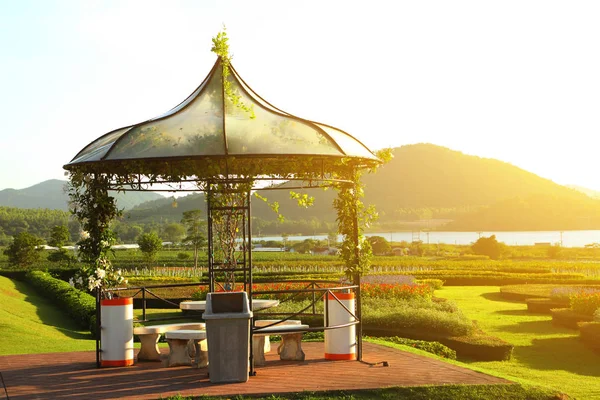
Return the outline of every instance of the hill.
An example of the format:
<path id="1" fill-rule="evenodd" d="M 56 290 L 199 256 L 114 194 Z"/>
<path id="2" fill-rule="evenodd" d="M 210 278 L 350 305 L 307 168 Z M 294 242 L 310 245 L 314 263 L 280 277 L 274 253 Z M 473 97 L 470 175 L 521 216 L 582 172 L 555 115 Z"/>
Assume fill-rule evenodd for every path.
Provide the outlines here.
<path id="1" fill-rule="evenodd" d="M 566 185 L 566 187 L 576 190 L 585 194 L 592 198 L 599 199 L 600 199 L 600 191 L 596 191 L 588 188 L 576 185 Z"/>
<path id="2" fill-rule="evenodd" d="M 447 219 L 455 221 L 437 229 L 475 230 L 600 229 L 600 201 L 594 200 L 579 191 L 560 185 L 510 164 L 498 160 L 468 155 L 443 147 L 430 144 L 414 144 L 393 149 L 394 158 L 374 174 L 365 174 L 363 180 L 365 187 L 365 204 L 375 204 L 381 216 L 380 223 L 394 230 L 404 222 L 426 219 Z M 280 212 L 289 220 L 296 221 L 303 220 L 310 224 L 333 224 L 336 216 L 331 204 L 336 192 L 332 190 L 324 191 L 319 189 L 295 190 L 315 197 L 315 205 L 307 209 L 299 208 L 289 194 L 288 185 L 282 185 L 283 190 L 265 190 L 260 192 L 272 202 L 277 201 L 280 205 Z M 133 221 L 179 221 L 184 210 L 205 209 L 203 194 L 195 194 L 177 199 L 175 208 L 172 199 L 161 199 L 148 203 L 141 204 L 130 211 L 127 216 Z M 277 218 L 268 205 L 253 197 L 253 217 L 274 222 Z M 323 227 L 315 228 L 323 232 Z"/>
<path id="3" fill-rule="evenodd" d="M 53 179 L 45 181 L 24 189 L 5 189 L 0 191 L 0 206 L 23 208 L 41 208 L 61 210 L 67 210 L 68 196 L 65 192 L 65 186 L 67 181 Z M 114 193 L 119 207 L 127 210 L 138 204 L 163 197 L 158 194 L 149 192 L 128 192 L 124 193 Z"/>

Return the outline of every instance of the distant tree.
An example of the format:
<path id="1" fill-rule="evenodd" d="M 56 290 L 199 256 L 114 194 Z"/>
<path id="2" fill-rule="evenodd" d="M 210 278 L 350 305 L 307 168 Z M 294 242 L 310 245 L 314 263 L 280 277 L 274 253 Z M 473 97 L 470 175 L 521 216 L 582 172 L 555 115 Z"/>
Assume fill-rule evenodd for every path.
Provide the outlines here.
<path id="1" fill-rule="evenodd" d="M 420 257 L 424 255 L 425 249 L 423 245 L 423 242 L 419 240 L 415 241 L 413 241 L 409 246 L 409 254 L 412 255 L 418 256 Z"/>
<path id="2" fill-rule="evenodd" d="M 5 246 L 9 244 L 11 242 L 12 238 L 5 234 L 4 230 L 0 227 L 0 246 Z"/>
<path id="3" fill-rule="evenodd" d="M 146 231 L 140 225 L 134 224 L 120 223 L 115 226 L 114 230 L 119 240 L 123 243 L 136 243 L 142 233 Z M 153 232 L 152 230 L 145 232 L 147 233 Z"/>
<path id="4" fill-rule="evenodd" d="M 71 236 L 70 232 L 67 226 L 63 225 L 58 225 L 53 227 L 50 234 L 50 238 L 48 244 L 51 246 L 60 248 L 66 245 L 70 242 Z"/>
<path id="5" fill-rule="evenodd" d="M 205 245 L 206 241 L 206 234 L 205 236 L 206 225 L 202 218 L 202 214 L 200 210 L 191 210 L 183 213 L 181 223 L 185 226 L 187 235 L 182 242 L 192 245 L 194 252 L 194 267 L 197 268 L 198 264 L 198 253 L 200 248 Z"/>
<path id="6" fill-rule="evenodd" d="M 166 241 L 174 243 L 179 243 L 186 233 L 186 228 L 182 224 L 174 222 L 175 223 L 170 223 L 164 226 L 162 232 L 162 238 Z"/>
<path id="7" fill-rule="evenodd" d="M 154 232 L 142 234 L 139 238 L 137 243 L 139 247 L 143 254 L 147 262 L 151 262 L 155 260 L 158 252 L 162 247 L 162 242 L 158 235 Z"/>
<path id="8" fill-rule="evenodd" d="M 550 259 L 557 259 L 561 257 L 562 249 L 562 248 L 559 244 L 555 244 L 553 245 L 548 247 L 547 250 L 547 254 Z"/>
<path id="9" fill-rule="evenodd" d="M 65 262 L 69 267 L 74 260 L 75 262 L 75 257 L 62 247 L 68 245 L 71 238 L 71 234 L 67 226 L 63 225 L 58 225 L 53 227 L 50 234 L 50 238 L 48 242 L 49 246 L 57 247 L 57 250 L 51 252 L 48 256 L 48 260 L 52 262 Z"/>
<path id="10" fill-rule="evenodd" d="M 505 249 L 505 245 L 497 240 L 494 234 L 489 237 L 480 237 L 471 247 L 474 254 L 481 255 L 485 255 L 493 259 L 497 259 L 501 256 Z"/>
<path id="11" fill-rule="evenodd" d="M 337 231 L 332 231 L 328 233 L 328 238 L 327 238 L 329 246 L 332 247 L 336 247 L 337 245 L 338 239 L 338 235 Z"/>
<path id="12" fill-rule="evenodd" d="M 309 253 L 319 244 L 316 240 L 309 238 L 301 242 L 295 243 L 292 247 L 295 251 L 302 254 Z"/>
<path id="13" fill-rule="evenodd" d="M 76 242 L 80 239 L 81 233 L 82 230 L 81 225 L 78 220 L 74 219 L 70 219 L 67 224 L 70 235 L 69 243 L 70 242 Z"/>
<path id="14" fill-rule="evenodd" d="M 386 254 L 391 252 L 391 247 L 388 241 L 384 237 L 378 236 L 371 236 L 367 237 L 367 241 L 371 244 L 372 250 L 375 255 L 381 255 Z"/>
<path id="15" fill-rule="evenodd" d="M 43 239 L 27 232 L 21 232 L 15 236 L 12 243 L 4 250 L 4 254 L 8 256 L 9 264 L 17 267 L 26 268 L 39 260 L 42 249 L 38 247 L 43 244 Z"/>

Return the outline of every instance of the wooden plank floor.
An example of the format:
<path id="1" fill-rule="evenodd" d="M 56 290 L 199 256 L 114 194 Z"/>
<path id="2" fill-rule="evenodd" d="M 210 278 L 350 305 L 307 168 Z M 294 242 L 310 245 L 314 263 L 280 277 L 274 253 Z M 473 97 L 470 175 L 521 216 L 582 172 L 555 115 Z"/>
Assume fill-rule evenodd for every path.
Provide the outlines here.
<path id="1" fill-rule="evenodd" d="M 290 362 L 280 361 L 274 351 L 266 355 L 267 362 L 265 366 L 256 368 L 257 375 L 246 383 L 210 384 L 206 369 L 183 367 L 164 368 L 160 362 L 140 362 L 131 367 L 96 369 L 94 352 L 81 352 L 4 356 L 0 356 L 0 399 L 148 399 L 164 398 L 173 395 L 210 395 L 265 394 L 305 391 L 369 389 L 393 386 L 437 385 L 450 384 L 497 384 L 511 382 L 432 359 L 374 344 L 364 343 L 363 360 L 371 363 L 385 361 L 389 362 L 389 367 L 373 366 L 355 361 L 327 361 L 323 359 L 324 343 L 304 343 L 303 347 L 306 354 L 306 362 Z"/>

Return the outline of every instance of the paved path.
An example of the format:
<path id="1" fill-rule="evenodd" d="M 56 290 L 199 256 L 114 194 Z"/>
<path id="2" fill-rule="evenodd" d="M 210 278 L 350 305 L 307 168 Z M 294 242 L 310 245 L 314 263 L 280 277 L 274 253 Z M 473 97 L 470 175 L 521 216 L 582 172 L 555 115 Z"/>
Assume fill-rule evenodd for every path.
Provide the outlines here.
<path id="1" fill-rule="evenodd" d="M 256 368 L 257 375 L 245 383 L 221 384 L 210 384 L 206 369 L 196 369 L 189 367 L 163 368 L 160 362 L 142 362 L 130 367 L 96 369 L 94 352 L 52 353 L 48 354 L 0 356 L 0 400 L 37 399 L 157 399 L 179 394 L 186 396 L 199 395 L 268 394 L 304 391 L 368 389 L 395 386 L 439 385 L 446 384 L 488 384 L 511 383 L 504 380 L 425 357 L 370 343 L 363 343 L 364 360 L 371 363 L 385 361 L 389 362 L 389 367 L 373 366 L 355 361 L 326 361 L 323 357 L 324 350 L 323 343 L 302 343 L 307 358 L 305 362 L 280 361 L 274 351 L 266 355 L 266 366 Z"/>

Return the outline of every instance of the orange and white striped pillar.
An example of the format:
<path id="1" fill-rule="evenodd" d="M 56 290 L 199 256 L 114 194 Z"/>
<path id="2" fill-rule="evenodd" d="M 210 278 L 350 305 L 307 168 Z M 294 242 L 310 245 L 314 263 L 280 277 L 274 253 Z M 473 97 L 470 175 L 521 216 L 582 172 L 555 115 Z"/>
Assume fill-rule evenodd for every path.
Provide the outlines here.
<path id="1" fill-rule="evenodd" d="M 325 354 L 325 359 L 332 360 L 356 360 L 356 325 L 346 327 L 325 330 L 324 334 Z M 355 318 L 348 313 L 340 304 L 341 302 L 349 311 L 355 312 L 355 293 L 342 293 L 336 292 L 334 293 L 327 293 L 326 299 L 325 318 L 329 326 L 341 325 L 355 322 Z"/>
<path id="2" fill-rule="evenodd" d="M 133 297 L 122 297 L 124 298 L 105 299 L 101 300 L 101 366 L 106 367 L 112 367 L 129 366 L 134 364 L 133 325 Z"/>

